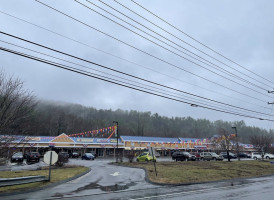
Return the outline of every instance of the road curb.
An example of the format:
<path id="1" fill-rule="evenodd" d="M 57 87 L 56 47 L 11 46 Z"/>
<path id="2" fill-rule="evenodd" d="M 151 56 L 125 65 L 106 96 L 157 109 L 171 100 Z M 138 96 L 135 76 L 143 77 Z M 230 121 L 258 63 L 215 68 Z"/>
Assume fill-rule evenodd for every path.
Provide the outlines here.
<path id="1" fill-rule="evenodd" d="M 248 177 L 236 178 L 232 179 L 228 179 L 212 181 L 197 182 L 183 183 L 174 184 L 168 183 L 160 183 L 154 182 L 149 179 L 147 169 L 142 167 L 128 166 L 123 166 L 115 163 L 111 163 L 109 164 L 118 166 L 131 168 L 142 169 L 145 171 L 145 181 L 149 183 L 154 185 L 165 186 L 181 186 L 194 185 L 210 183 L 226 182 L 237 181 L 241 181 L 254 178 L 274 177 L 274 174 L 266 175 L 256 176 Z"/>
<path id="2" fill-rule="evenodd" d="M 88 169 L 84 172 L 73 177 L 57 182 L 44 186 L 38 188 L 22 190 L 15 192 L 6 192 L 1 194 L 0 192 L 0 197 L 6 196 L 10 196 L 23 194 L 27 193 L 34 192 L 45 189 L 57 186 L 67 182 L 71 181 L 80 177 L 90 172 L 91 170 L 91 168 Z"/>

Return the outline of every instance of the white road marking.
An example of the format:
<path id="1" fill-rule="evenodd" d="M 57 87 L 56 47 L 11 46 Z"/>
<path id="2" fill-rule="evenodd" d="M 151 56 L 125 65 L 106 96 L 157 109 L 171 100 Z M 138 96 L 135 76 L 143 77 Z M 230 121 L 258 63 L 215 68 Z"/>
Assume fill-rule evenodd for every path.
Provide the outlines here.
<path id="1" fill-rule="evenodd" d="M 114 176 L 115 176 L 122 175 L 118 173 L 120 172 L 114 172 L 114 173 L 109 175 Z"/>

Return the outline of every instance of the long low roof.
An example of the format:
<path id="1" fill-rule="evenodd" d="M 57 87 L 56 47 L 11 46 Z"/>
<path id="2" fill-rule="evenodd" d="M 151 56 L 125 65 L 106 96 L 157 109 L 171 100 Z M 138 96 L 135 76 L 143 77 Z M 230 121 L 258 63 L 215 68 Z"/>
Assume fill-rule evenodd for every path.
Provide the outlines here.
<path id="1" fill-rule="evenodd" d="M 24 142 L 25 143 L 69 143 L 82 144 L 87 143 L 85 144 L 92 143 L 104 144 L 111 143 L 109 144 L 117 143 L 117 139 L 115 138 L 97 138 L 77 137 L 70 137 L 63 133 L 63 134 L 60 135 L 55 137 L 53 136 L 3 136 L 1 137 L 6 137 L 8 138 L 13 137 L 15 138 L 11 141 L 14 143 Z M 121 139 L 118 139 L 118 143 L 120 144 L 122 143 Z"/>
<path id="2" fill-rule="evenodd" d="M 100 144 L 112 144 L 117 143 L 117 139 L 115 138 L 99 138 L 77 137 L 70 137 L 67 135 L 63 133 L 63 134 L 53 137 L 55 136 L 14 136 L 4 135 L 0 136 L 1 137 L 7 137 L 7 138 L 11 137 L 15 137 L 16 138 L 12 142 L 16 143 L 21 141 L 24 140 L 24 142 L 31 143 L 64 143 L 85 144 L 95 143 Z M 120 144 L 126 142 L 144 142 L 173 143 L 190 142 L 194 143 L 199 142 L 206 143 L 210 141 L 206 138 L 178 138 L 160 137 L 138 136 L 121 136 L 118 140 L 119 145 Z M 253 145 L 239 143 L 240 146 L 244 146 L 246 148 L 253 148 Z M 271 145 L 274 146 L 274 144 Z"/>
<path id="3" fill-rule="evenodd" d="M 172 138 L 158 137 L 154 137 L 138 136 L 121 136 L 121 140 L 125 142 L 127 141 L 132 142 L 167 142 L 174 143 L 178 142 L 178 143 L 180 142 L 178 138 Z"/>

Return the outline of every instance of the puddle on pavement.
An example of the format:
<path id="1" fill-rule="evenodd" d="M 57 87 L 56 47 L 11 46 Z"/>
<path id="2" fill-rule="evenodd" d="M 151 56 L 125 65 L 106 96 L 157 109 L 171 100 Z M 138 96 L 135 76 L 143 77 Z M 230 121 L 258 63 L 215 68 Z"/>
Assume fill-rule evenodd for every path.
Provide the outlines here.
<path id="1" fill-rule="evenodd" d="M 56 193 L 51 197 L 63 197 L 64 195 L 60 193 Z"/>
<path id="2" fill-rule="evenodd" d="M 132 182 L 126 184 L 125 185 L 119 184 L 118 184 L 107 186 L 102 186 L 97 183 L 91 183 L 85 186 L 81 187 L 74 191 L 75 193 L 80 192 L 85 190 L 100 189 L 100 190 L 109 192 L 116 191 L 124 190 L 128 189 L 128 188 L 136 185 L 136 183 Z"/>

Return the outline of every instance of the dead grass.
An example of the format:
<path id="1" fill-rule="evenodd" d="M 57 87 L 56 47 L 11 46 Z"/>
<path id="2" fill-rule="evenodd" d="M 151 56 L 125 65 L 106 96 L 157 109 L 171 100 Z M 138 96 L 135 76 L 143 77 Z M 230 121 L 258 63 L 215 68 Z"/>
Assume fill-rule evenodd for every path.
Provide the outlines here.
<path id="1" fill-rule="evenodd" d="M 155 175 L 153 163 L 123 163 L 123 165 L 130 166 L 146 168 L 148 173 L 149 179 L 154 182 L 159 183 L 177 184 L 184 183 L 189 183 L 202 182 L 222 180 L 229 179 L 237 178 L 250 177 L 274 174 L 274 165 L 268 162 L 258 161 L 222 162 L 216 162 L 212 161 L 208 162 L 206 161 L 202 162 L 168 162 L 156 163 L 157 170 L 158 176 Z"/>
<path id="2" fill-rule="evenodd" d="M 77 166 L 73 166 L 75 167 L 67 167 L 56 169 L 52 169 L 51 174 L 51 182 L 41 182 L 25 184 L 20 185 L 10 186 L 0 187 L 0 193 L 7 192 L 17 191 L 22 190 L 40 187 L 46 186 L 46 185 L 60 181 L 70 178 L 82 173 L 88 169 L 87 167 Z M 40 170 L 32 171 L 1 171 L 0 173 L 0 177 L 3 178 L 13 178 L 17 177 L 34 176 L 44 176 L 48 177 L 48 170 L 44 169 Z"/>

